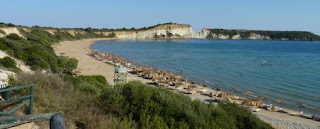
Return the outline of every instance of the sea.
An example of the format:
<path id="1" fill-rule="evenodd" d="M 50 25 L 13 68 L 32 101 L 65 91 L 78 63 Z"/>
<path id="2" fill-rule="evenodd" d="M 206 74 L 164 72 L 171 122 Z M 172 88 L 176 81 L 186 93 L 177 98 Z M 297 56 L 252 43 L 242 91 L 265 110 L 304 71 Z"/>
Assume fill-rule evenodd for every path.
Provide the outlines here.
<path id="1" fill-rule="evenodd" d="M 257 96 L 268 96 L 262 101 L 282 107 L 306 112 L 311 114 L 320 115 L 320 42 L 312 41 L 280 41 L 258 40 L 220 40 L 198 39 L 189 39 L 187 40 L 118 40 L 98 41 L 93 44 L 92 48 L 100 51 L 119 56 L 140 65 L 149 66 L 179 74 L 183 71 L 183 76 L 199 84 L 205 84 L 210 87 L 220 87 L 223 91 L 245 97 L 253 98 Z M 254 93 L 249 96 L 242 94 L 245 91 L 250 91 Z M 307 105 L 305 108 L 295 106 L 299 103 Z M 285 100 L 285 103 L 275 103 L 279 99 Z M 241 91 L 234 93 L 234 89 Z"/>

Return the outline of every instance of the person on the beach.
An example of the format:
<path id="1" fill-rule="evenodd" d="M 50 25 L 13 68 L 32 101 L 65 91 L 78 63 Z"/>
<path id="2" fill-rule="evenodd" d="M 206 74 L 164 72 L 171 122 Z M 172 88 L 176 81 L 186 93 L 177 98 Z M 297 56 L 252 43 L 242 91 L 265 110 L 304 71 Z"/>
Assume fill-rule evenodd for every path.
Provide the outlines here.
<path id="1" fill-rule="evenodd" d="M 3 101 L 4 99 L 0 94 L 0 100 Z"/>

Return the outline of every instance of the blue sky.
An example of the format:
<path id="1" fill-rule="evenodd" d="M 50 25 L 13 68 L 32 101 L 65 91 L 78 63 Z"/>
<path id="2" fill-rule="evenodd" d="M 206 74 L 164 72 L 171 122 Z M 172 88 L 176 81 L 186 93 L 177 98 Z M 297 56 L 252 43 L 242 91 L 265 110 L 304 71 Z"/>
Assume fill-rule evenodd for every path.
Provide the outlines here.
<path id="1" fill-rule="evenodd" d="M 159 23 L 170 22 L 188 24 L 192 25 L 194 30 L 199 30 L 203 28 L 247 29 L 264 30 L 301 30 L 310 31 L 320 35 L 320 0 L 111 0 L 50 0 L 3 0 L 1 3 L 0 21 L 30 26 L 36 25 L 58 27 L 85 27 L 104 28 L 141 27 L 154 25 Z"/>

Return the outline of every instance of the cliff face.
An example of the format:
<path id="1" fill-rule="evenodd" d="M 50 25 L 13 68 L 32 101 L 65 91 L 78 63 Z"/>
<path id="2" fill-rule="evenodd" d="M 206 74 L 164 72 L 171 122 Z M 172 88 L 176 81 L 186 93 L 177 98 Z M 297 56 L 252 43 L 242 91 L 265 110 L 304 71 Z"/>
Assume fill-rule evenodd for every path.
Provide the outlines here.
<path id="1" fill-rule="evenodd" d="M 250 36 L 246 38 L 242 38 L 240 34 L 232 35 L 224 34 L 214 33 L 210 33 L 208 36 L 213 39 L 231 39 L 238 40 L 243 39 L 258 40 L 270 40 L 272 39 L 268 36 L 263 35 L 254 33 L 251 33 Z M 285 40 L 284 38 L 283 40 Z"/>
<path id="2" fill-rule="evenodd" d="M 214 29 L 203 29 L 198 32 L 194 32 L 191 26 L 189 25 L 170 23 L 166 23 L 164 24 L 160 24 L 148 28 L 136 29 L 104 30 L 106 29 L 83 29 L 79 28 L 75 29 L 70 29 L 48 28 L 39 28 L 54 35 L 60 32 L 67 33 L 73 36 L 83 36 L 85 37 L 94 35 L 98 37 L 115 37 L 121 39 L 175 39 L 180 38 L 185 39 L 194 38 L 198 38 L 205 39 L 203 38 L 220 39 L 238 39 L 261 40 L 292 40 L 315 41 L 320 41 L 320 36 L 314 34 L 310 32 L 300 31 L 274 31 L 252 30 L 236 30 Z M 31 32 L 35 28 L 23 27 L 0 27 L 0 38 L 10 34 L 14 33 L 22 37 L 24 35 L 18 30 L 22 30 L 26 32 Z"/>
<path id="3" fill-rule="evenodd" d="M 5 37 L 7 35 L 14 33 L 22 37 L 24 36 L 20 33 L 20 31 L 15 27 L 3 27 L 5 28 L 0 28 L 0 32 L 1 30 L 0 34 L 0 38 Z M 5 33 L 2 33 L 3 32 Z"/>
<path id="4" fill-rule="evenodd" d="M 122 32 L 115 32 L 116 37 L 123 39 L 144 39 L 163 38 L 193 38 L 194 33 L 190 25 L 171 24 L 167 24 L 165 25 L 161 25 L 151 28 L 143 30 L 132 31 Z"/>
<path id="5" fill-rule="evenodd" d="M 318 41 L 320 40 L 320 36 L 314 34 L 310 32 L 302 31 L 275 31 L 255 30 L 236 30 L 216 29 L 208 29 L 210 32 L 207 38 L 218 39 L 240 39 L 259 40 L 290 40 L 309 41 Z"/>

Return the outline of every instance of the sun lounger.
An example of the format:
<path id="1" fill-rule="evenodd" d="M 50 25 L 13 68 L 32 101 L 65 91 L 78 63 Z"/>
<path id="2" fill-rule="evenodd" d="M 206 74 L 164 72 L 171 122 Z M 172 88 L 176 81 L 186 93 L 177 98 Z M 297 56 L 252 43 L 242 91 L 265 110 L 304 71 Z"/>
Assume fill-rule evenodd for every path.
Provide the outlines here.
<path id="1" fill-rule="evenodd" d="M 258 108 L 254 110 L 254 112 L 258 112 L 262 110 Z"/>

